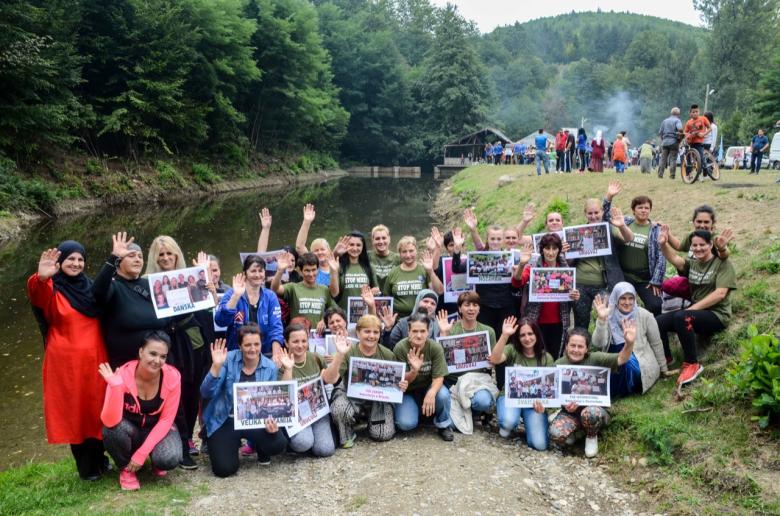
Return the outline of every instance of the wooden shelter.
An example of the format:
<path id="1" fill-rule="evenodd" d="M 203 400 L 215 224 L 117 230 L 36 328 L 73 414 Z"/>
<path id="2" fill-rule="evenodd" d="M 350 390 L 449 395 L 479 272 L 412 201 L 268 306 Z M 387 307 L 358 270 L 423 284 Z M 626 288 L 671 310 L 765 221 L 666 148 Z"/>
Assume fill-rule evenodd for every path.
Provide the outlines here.
<path id="1" fill-rule="evenodd" d="M 501 141 L 502 145 L 512 142 L 504 133 L 497 129 L 486 127 L 486 128 L 464 136 L 453 142 L 444 146 L 444 165 L 461 166 L 468 166 L 480 160 L 486 143 L 494 144 L 497 141 Z M 469 160 L 469 154 L 471 154 L 471 160 Z"/>

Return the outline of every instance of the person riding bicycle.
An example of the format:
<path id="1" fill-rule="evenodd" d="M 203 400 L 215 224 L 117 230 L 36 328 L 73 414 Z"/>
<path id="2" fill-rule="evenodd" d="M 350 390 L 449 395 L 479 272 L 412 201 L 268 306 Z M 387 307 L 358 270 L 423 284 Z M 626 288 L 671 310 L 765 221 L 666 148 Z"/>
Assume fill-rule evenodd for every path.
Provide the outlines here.
<path id="1" fill-rule="evenodd" d="M 710 165 L 705 161 L 704 150 L 704 140 L 711 131 L 711 126 L 709 120 L 705 117 L 699 115 L 699 105 L 693 104 L 690 108 L 690 118 L 686 123 L 684 127 L 684 132 L 686 140 L 690 147 L 697 150 L 700 160 L 702 170 L 708 178 L 710 175 L 709 171 Z"/>

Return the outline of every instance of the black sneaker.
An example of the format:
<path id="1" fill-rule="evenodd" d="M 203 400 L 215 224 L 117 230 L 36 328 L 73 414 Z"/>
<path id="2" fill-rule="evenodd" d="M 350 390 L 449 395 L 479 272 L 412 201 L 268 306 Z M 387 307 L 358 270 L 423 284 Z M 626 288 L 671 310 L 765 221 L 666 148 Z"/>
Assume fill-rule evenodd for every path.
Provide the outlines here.
<path id="1" fill-rule="evenodd" d="M 451 429 L 452 428 L 447 427 L 445 428 L 440 428 L 439 427 L 438 432 L 442 440 L 447 441 L 445 442 L 450 442 L 454 440 L 454 435 Z"/>
<path id="2" fill-rule="evenodd" d="M 258 453 L 257 455 L 258 459 L 258 464 L 264 466 L 268 466 L 271 464 L 271 460 L 270 456 L 268 456 L 259 452 Z"/>
<path id="3" fill-rule="evenodd" d="M 198 468 L 197 464 L 188 453 L 185 453 L 182 458 L 179 462 L 179 467 L 186 470 L 194 470 Z"/>

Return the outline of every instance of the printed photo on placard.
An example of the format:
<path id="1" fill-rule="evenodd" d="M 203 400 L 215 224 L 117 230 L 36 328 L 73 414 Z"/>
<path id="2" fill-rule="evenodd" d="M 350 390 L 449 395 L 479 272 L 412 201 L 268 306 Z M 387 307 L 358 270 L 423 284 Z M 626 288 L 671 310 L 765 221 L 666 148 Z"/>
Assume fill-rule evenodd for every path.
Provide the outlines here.
<path id="1" fill-rule="evenodd" d="M 444 303 L 456 303 L 458 297 L 462 292 L 474 290 L 474 286 L 468 284 L 467 277 L 467 273 L 454 274 L 452 270 L 452 257 L 442 257 L 443 282 L 445 290 L 444 295 Z M 461 262 L 465 267 L 467 264 L 467 258 L 461 255 Z"/>
<path id="2" fill-rule="evenodd" d="M 327 355 L 327 347 L 325 339 L 325 335 L 321 335 L 315 330 L 310 330 L 309 341 L 309 351 L 317 354 L 323 356 Z"/>
<path id="3" fill-rule="evenodd" d="M 558 399 L 559 368 L 554 367 L 507 367 L 505 374 L 505 405 L 509 407 L 521 407 L 526 408 L 534 406 L 535 401 L 539 401 L 544 407 L 557 407 L 561 405 Z"/>
<path id="4" fill-rule="evenodd" d="M 514 253 L 511 251 L 479 251 L 475 252 L 469 252 L 467 256 L 467 284 L 490 284 L 511 283 L 512 270 L 514 263 Z"/>
<path id="5" fill-rule="evenodd" d="M 216 308 L 213 313 L 213 327 L 215 332 L 226 332 L 227 330 L 227 326 L 219 326 L 216 321 L 215 319 L 217 311 Z M 224 295 L 224 293 L 218 293 L 217 296 L 217 305 L 220 303 Z"/>
<path id="6" fill-rule="evenodd" d="M 299 385 L 297 391 L 297 399 L 298 413 L 297 424 L 288 428 L 287 432 L 289 437 L 291 437 L 320 419 L 330 414 L 330 409 L 326 390 L 322 378 L 317 378 L 308 382 Z"/>
<path id="7" fill-rule="evenodd" d="M 356 325 L 360 317 L 368 313 L 368 309 L 363 300 L 362 297 L 354 297 L 350 296 L 348 300 L 347 316 L 349 325 Z M 379 315 L 384 307 L 389 307 L 392 314 L 393 306 L 393 297 L 386 297 L 380 296 L 374 298 L 376 306 L 376 311 Z"/>
<path id="8" fill-rule="evenodd" d="M 454 336 L 437 337 L 437 341 L 441 344 L 444 349 L 445 357 L 449 373 L 460 372 L 489 367 L 487 359 L 490 353 L 490 345 L 488 331 L 468 333 Z"/>
<path id="9" fill-rule="evenodd" d="M 571 301 L 570 295 L 576 284 L 576 268 L 550 268 L 532 267 L 530 271 L 529 290 L 529 301 L 534 302 L 562 302 Z"/>
<path id="10" fill-rule="evenodd" d="M 251 255 L 256 255 L 262 257 L 266 264 L 265 272 L 266 270 L 266 278 L 271 279 L 276 272 L 278 268 L 277 264 L 278 256 L 287 251 L 281 250 L 274 250 L 276 251 L 261 252 L 244 252 L 240 253 L 240 258 L 242 266 L 246 258 Z M 289 271 L 285 271 L 282 277 L 283 281 L 289 281 Z"/>
<path id="11" fill-rule="evenodd" d="M 569 245 L 569 249 L 566 253 L 567 260 L 570 259 L 583 258 L 608 255 L 612 254 L 609 224 L 607 223 L 594 224 L 574 226 L 564 228 L 565 240 Z"/>
<path id="12" fill-rule="evenodd" d="M 354 398 L 391 403 L 402 403 L 403 394 L 399 384 L 404 378 L 407 364 L 399 362 L 351 357 L 349 366 L 347 395 Z"/>
<path id="13" fill-rule="evenodd" d="M 153 304 L 157 318 L 164 318 L 211 308 L 215 306 L 214 300 L 207 287 L 208 279 L 206 267 L 201 265 L 172 271 L 155 273 L 148 276 L 149 284 L 152 291 Z"/>
<path id="14" fill-rule="evenodd" d="M 233 384 L 233 400 L 234 428 L 237 430 L 259 428 L 265 428 L 265 420 L 272 416 L 280 427 L 290 427 L 297 423 L 297 381 L 282 381 L 280 382 L 241 382 Z"/>
<path id="15" fill-rule="evenodd" d="M 325 355 L 335 355 L 337 351 L 334 338 L 334 335 L 328 333 L 325 337 Z M 351 337 L 347 337 L 347 340 L 350 346 L 357 344 L 359 340 Z"/>
<path id="16" fill-rule="evenodd" d="M 555 233 L 560 237 L 562 242 L 565 242 L 565 234 L 563 230 L 559 231 L 538 233 L 532 235 L 534 253 L 541 254 L 538 244 L 542 237 L 549 233 Z"/>
<path id="17" fill-rule="evenodd" d="M 610 393 L 610 369 L 602 367 L 586 366 L 559 365 L 560 372 L 559 391 L 558 397 L 562 406 L 572 402 L 582 405 L 599 406 L 607 407 L 611 406 Z"/>

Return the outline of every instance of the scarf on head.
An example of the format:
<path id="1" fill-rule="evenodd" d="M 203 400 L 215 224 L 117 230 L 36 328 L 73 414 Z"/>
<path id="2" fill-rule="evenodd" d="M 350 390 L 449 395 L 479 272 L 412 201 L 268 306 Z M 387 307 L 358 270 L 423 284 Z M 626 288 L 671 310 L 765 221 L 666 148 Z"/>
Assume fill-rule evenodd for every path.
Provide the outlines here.
<path id="1" fill-rule="evenodd" d="M 597 130 L 595 140 L 597 145 L 600 145 L 602 141 L 602 130 Z"/>
<path id="2" fill-rule="evenodd" d="M 615 285 L 609 297 L 608 305 L 610 309 L 610 313 L 608 317 L 608 321 L 613 343 L 618 345 L 625 344 L 625 339 L 623 334 L 622 323 L 623 320 L 636 320 L 637 312 L 636 300 L 637 296 L 635 288 L 629 282 L 620 282 Z M 618 301 L 624 294 L 630 294 L 634 296 L 635 302 L 632 310 L 628 313 L 622 313 L 618 307 Z"/>

